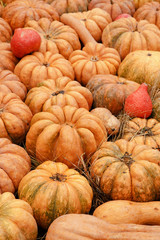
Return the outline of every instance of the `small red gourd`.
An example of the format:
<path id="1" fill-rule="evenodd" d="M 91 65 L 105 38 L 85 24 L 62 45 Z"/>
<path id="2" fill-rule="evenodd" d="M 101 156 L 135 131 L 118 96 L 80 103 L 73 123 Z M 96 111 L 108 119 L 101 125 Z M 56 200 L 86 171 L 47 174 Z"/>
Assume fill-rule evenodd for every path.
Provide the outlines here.
<path id="1" fill-rule="evenodd" d="M 140 86 L 137 90 L 127 97 L 125 102 L 124 109 L 127 114 L 131 117 L 134 117 L 147 118 L 151 115 L 152 111 L 152 102 L 147 90 L 148 90 L 148 87 L 146 83 L 144 83 L 140 85 Z"/>
<path id="2" fill-rule="evenodd" d="M 119 15 L 115 18 L 114 22 L 115 21 L 121 18 L 127 18 L 132 16 L 126 13 L 124 13 Z"/>

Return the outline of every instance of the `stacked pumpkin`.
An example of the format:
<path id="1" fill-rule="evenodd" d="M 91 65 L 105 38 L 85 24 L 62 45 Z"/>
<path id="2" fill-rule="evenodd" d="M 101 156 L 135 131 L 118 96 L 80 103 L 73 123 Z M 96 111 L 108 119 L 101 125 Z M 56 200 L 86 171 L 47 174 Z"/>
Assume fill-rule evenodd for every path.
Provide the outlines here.
<path id="1" fill-rule="evenodd" d="M 59 0 L 10 0 L 3 1 L 0 11 L 0 128 L 0 216 L 0 239 L 27 240 L 36 240 L 38 235 L 38 229 L 46 234 L 46 240 L 61 239 L 111 239 L 112 235 L 117 239 L 151 239 L 158 240 L 160 236 L 160 230 L 159 226 L 147 227 L 141 225 L 148 224 L 159 225 L 159 213 L 160 163 L 160 130 L 159 115 L 160 97 L 159 70 L 160 56 L 159 1 L 113 0 L 77 0 L 73 1 Z M 71 221 L 74 225 L 72 230 L 68 227 Z M 129 208 L 129 213 L 124 211 Z"/>

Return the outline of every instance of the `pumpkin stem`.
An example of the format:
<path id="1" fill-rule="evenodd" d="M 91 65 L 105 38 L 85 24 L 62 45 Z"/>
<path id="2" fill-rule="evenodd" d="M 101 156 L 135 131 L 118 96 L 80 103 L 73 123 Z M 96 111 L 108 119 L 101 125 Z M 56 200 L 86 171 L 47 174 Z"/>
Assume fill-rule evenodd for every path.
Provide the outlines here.
<path id="1" fill-rule="evenodd" d="M 51 175 L 53 176 L 49 178 L 53 180 L 55 181 L 64 182 L 65 182 L 67 178 L 67 175 L 59 174 L 61 173 L 56 173 L 55 175 Z"/>
<path id="2" fill-rule="evenodd" d="M 52 93 L 51 95 L 53 96 L 57 96 L 59 94 L 64 94 L 65 93 L 64 90 L 59 90 L 57 91 Z"/>
<path id="3" fill-rule="evenodd" d="M 127 152 L 125 152 L 125 155 L 124 153 L 123 158 L 122 156 L 120 160 L 123 162 L 130 168 L 131 164 L 135 162 L 132 158 L 131 156 L 132 155 Z"/>

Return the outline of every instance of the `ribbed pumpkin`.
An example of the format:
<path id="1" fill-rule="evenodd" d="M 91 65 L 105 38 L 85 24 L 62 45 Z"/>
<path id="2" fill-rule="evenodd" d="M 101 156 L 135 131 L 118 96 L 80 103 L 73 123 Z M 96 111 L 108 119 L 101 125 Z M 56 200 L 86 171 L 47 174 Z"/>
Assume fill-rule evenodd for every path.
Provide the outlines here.
<path id="1" fill-rule="evenodd" d="M 10 43 L 2 42 L 0 42 L 0 70 L 8 69 L 6 70 L 14 71 L 15 65 L 17 64 L 18 60 L 14 55 L 11 50 L 11 46 Z"/>
<path id="2" fill-rule="evenodd" d="M 6 94 L 2 92 L 0 92 L 0 130 L 1 128 L 0 134 L 0 138 L 7 138 L 11 140 L 16 143 L 21 143 L 24 139 L 27 132 L 28 131 L 30 122 L 32 118 L 32 114 L 29 108 L 16 94 L 12 93 Z"/>
<path id="3" fill-rule="evenodd" d="M 119 53 L 121 57 L 121 59 L 123 59 L 131 52 L 138 50 L 147 50 L 160 51 L 160 32 L 159 28 L 155 25 L 150 23 L 146 20 L 140 20 L 138 23 L 135 18 L 131 17 L 127 18 L 122 18 L 107 25 L 102 34 L 102 40 L 103 44 L 107 47 L 115 48 Z"/>
<path id="4" fill-rule="evenodd" d="M 114 142 L 104 142 L 100 147 L 93 155 L 91 160 L 92 164 L 90 169 L 92 177 L 98 182 L 101 189 L 106 195 L 109 199 L 118 200 L 131 200 L 139 202 L 142 202 L 158 200 L 160 199 L 160 195 L 159 191 L 160 187 L 160 152 L 156 149 L 154 149 L 150 146 L 146 145 L 138 144 L 132 141 L 129 142 L 124 139 L 120 139 Z"/>
<path id="5" fill-rule="evenodd" d="M 33 20 L 27 22 L 25 26 L 26 27 L 32 28 L 34 29 L 40 34 L 41 38 L 41 45 L 39 51 L 44 52 L 49 51 L 53 51 L 53 53 L 59 53 L 63 55 L 66 59 L 68 59 L 70 54 L 75 50 L 81 49 L 81 45 L 77 34 L 74 29 L 70 28 L 72 27 L 67 26 L 62 23 L 58 21 L 52 21 L 47 18 L 41 18 L 37 21 Z"/>
<path id="6" fill-rule="evenodd" d="M 10 42 L 12 34 L 12 30 L 10 26 L 4 19 L 0 17 L 0 42 Z"/>
<path id="7" fill-rule="evenodd" d="M 24 201 L 19 199 L 15 199 L 14 195 L 11 193 L 7 192 L 0 195 L 0 211 L 1 215 L 0 222 L 0 239 L 3 240 L 11 239 L 14 240 L 36 240 L 37 238 L 38 231 L 36 222 L 33 216 L 33 212 L 32 209 L 28 203 Z"/>
<path id="8" fill-rule="evenodd" d="M 90 210 L 92 204 L 93 192 L 91 187 L 87 179 L 74 169 L 69 169 L 65 164 L 61 163 L 55 163 L 50 161 L 46 161 L 46 162 L 40 165 L 34 170 L 29 173 L 24 177 L 20 183 L 18 190 L 18 194 L 20 199 L 24 200 L 30 204 L 33 210 L 33 213 L 38 225 L 43 228 L 47 229 L 54 219 L 62 215 L 72 213 L 88 213 Z"/>
<path id="9" fill-rule="evenodd" d="M 160 1 L 159 3 L 157 2 L 150 2 L 152 3 L 147 3 L 141 7 L 137 9 L 137 10 L 134 15 L 134 18 L 138 21 L 142 20 L 146 20 L 152 24 L 154 24 L 160 29 Z"/>
<path id="10" fill-rule="evenodd" d="M 152 102 L 153 108 L 152 113 L 154 118 L 158 120 L 160 123 L 160 91 L 156 91 L 158 92 L 156 93 Z"/>
<path id="11" fill-rule="evenodd" d="M 75 167 L 75 165 L 81 164 L 80 158 L 89 157 L 105 139 L 107 134 L 104 126 L 101 120 L 97 117 L 93 115 L 87 110 L 83 108 L 78 108 L 71 106 L 66 106 L 63 108 L 57 105 L 54 105 L 47 109 L 47 111 L 38 113 L 33 116 L 30 129 L 26 137 L 26 148 L 29 154 L 35 157 L 38 162 L 43 162 L 47 160 L 57 161 L 62 162 L 66 164 L 70 167 Z"/>
<path id="12" fill-rule="evenodd" d="M 140 50 L 131 53 L 127 55 L 120 65 L 118 71 L 118 76 L 126 78 L 132 81 L 138 82 L 139 84 L 144 83 L 148 84 L 147 85 L 150 90 L 153 85 L 155 89 L 156 88 L 160 88 L 160 52 L 158 51 L 144 51 L 146 50 L 140 51 Z M 152 43 L 154 44 L 154 42 L 152 39 Z"/>
<path id="13" fill-rule="evenodd" d="M 96 41 L 100 42 L 101 40 L 102 33 L 104 29 L 108 24 L 112 22 L 112 20 L 109 14 L 105 11 L 99 8 L 96 8 L 89 11 L 82 12 L 70 13 L 68 14 L 80 20 L 88 30 L 94 38 Z"/>
<path id="14" fill-rule="evenodd" d="M 0 193 L 6 192 L 10 192 L 14 193 L 18 188 L 19 184 L 21 180 L 30 170 L 31 164 L 31 160 L 25 149 L 16 144 L 12 144 L 10 140 L 6 138 L 0 138 Z"/>
<path id="15" fill-rule="evenodd" d="M 0 2 L 0 18 L 2 16 L 3 8 L 3 7 Z"/>
<path id="16" fill-rule="evenodd" d="M 8 70 L 0 70 L 0 91 L 7 93 L 14 93 L 19 96 L 22 100 L 24 100 L 27 94 L 27 90 L 24 84 L 20 81 L 19 77 L 12 72 Z"/>
<path id="17" fill-rule="evenodd" d="M 28 55 L 22 58 L 16 66 L 14 72 L 20 79 L 28 89 L 30 89 L 37 86 L 37 84 L 47 79 L 54 79 L 54 80 L 59 77 L 66 76 L 74 80 L 74 71 L 70 62 L 64 58 L 61 54 L 55 54 L 49 51 L 48 51 L 44 53 L 39 52 L 35 52 L 31 55 Z"/>
<path id="18" fill-rule="evenodd" d="M 133 0 L 91 0 L 88 6 L 89 11 L 90 10 L 94 8 L 100 8 L 108 12 L 113 20 L 115 20 L 115 18 L 121 14 L 126 13 L 130 15 L 133 15 L 135 11 L 135 8 Z"/>
<path id="19" fill-rule="evenodd" d="M 139 8 L 149 2 L 153 2 L 154 1 L 159 2 L 159 0 L 134 0 L 134 2 L 136 9 Z"/>
<path id="20" fill-rule="evenodd" d="M 27 21 L 32 20 L 36 20 L 36 21 L 43 17 L 46 17 L 50 19 L 51 20 L 59 20 L 59 15 L 55 9 L 51 6 L 50 5 L 38 0 L 17 0 L 10 3 L 5 7 L 3 11 L 2 16 L 9 24 L 14 31 L 17 28 L 23 28 Z"/>
<path id="21" fill-rule="evenodd" d="M 112 114 L 117 115 L 118 115 L 123 108 L 124 106 L 125 99 L 133 92 L 138 89 L 139 86 L 140 85 L 132 81 L 130 81 L 124 78 L 120 78 L 114 75 L 109 74 L 103 75 L 96 75 L 91 78 L 86 86 L 91 92 L 93 96 L 93 107 L 104 107 L 108 109 Z"/>
<path id="22" fill-rule="evenodd" d="M 50 106 L 54 105 L 58 105 L 62 107 L 66 106 L 67 105 L 73 106 L 79 108 L 85 108 L 89 111 L 92 105 L 93 99 L 91 92 L 87 89 L 88 88 L 83 87 L 76 81 L 72 81 L 70 78 L 66 77 L 60 77 L 55 80 L 49 79 L 42 82 L 36 87 L 31 89 L 28 93 L 25 102 L 29 107 L 33 114 L 43 111 L 46 111 Z"/>

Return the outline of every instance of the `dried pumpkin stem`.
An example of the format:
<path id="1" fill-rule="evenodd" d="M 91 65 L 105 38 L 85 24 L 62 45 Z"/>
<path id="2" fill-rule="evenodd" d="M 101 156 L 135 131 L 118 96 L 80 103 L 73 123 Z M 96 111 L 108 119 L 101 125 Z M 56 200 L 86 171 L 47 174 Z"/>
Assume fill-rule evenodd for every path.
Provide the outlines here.
<path id="1" fill-rule="evenodd" d="M 52 179 L 55 181 L 63 182 L 66 181 L 67 177 L 67 176 L 62 174 L 56 173 L 55 175 L 51 175 L 53 176 L 49 178 Z"/>

